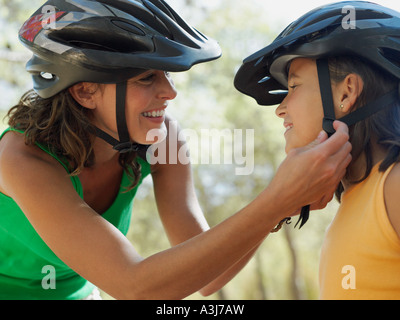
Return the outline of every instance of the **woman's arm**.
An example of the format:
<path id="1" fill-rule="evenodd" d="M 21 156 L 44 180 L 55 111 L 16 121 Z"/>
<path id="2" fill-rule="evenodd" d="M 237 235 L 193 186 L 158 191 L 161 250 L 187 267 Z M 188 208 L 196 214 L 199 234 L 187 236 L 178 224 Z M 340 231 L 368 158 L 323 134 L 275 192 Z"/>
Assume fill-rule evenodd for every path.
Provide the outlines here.
<path id="1" fill-rule="evenodd" d="M 178 163 L 170 164 L 156 164 L 152 166 L 152 173 L 156 202 L 159 213 L 170 242 L 173 246 L 181 243 L 209 229 L 208 224 L 204 216 L 195 193 L 191 167 L 190 163 L 184 164 L 178 161 Z M 218 277 L 201 290 L 200 293 L 206 296 L 211 294 L 220 289 L 236 275 L 247 263 L 253 255 L 256 250 L 250 248 L 249 252 Z M 163 141 L 166 145 L 165 149 L 167 152 L 166 159 L 169 159 L 169 152 L 177 152 L 185 147 L 185 141 L 174 141 L 173 146 L 178 148 L 169 148 L 169 136 L 175 137 L 179 137 L 179 129 L 176 125 L 176 122 L 170 122 L 171 120 L 167 119 L 167 128 L 173 132 L 169 132 L 168 138 Z"/>
<path id="2" fill-rule="evenodd" d="M 304 149 L 291 153 L 282 164 L 277 173 L 278 181 L 274 180 L 252 203 L 218 225 L 172 248 L 143 259 L 128 240 L 114 227 L 90 208 L 77 194 L 63 168 L 51 158 L 44 155 L 34 147 L 25 146 L 22 138 L 10 133 L 3 137 L 0 155 L 0 188 L 17 202 L 41 237 L 60 259 L 85 278 L 116 298 L 143 299 L 180 299 L 202 288 L 229 268 L 263 240 L 278 222 L 301 206 L 319 200 L 326 192 L 321 192 L 340 180 L 349 161 L 348 136 L 344 126 L 327 141 L 311 149 Z M 293 169 L 300 167 L 309 168 L 306 176 Z"/>
<path id="3" fill-rule="evenodd" d="M 239 216 L 182 244 L 144 259 L 136 251 L 130 242 L 114 227 L 89 207 L 77 194 L 63 168 L 51 159 L 45 159 L 28 152 L 2 152 L 0 159 L 1 188 L 17 202 L 37 232 L 56 255 L 79 274 L 115 298 L 144 299 L 180 299 L 200 289 L 235 262 L 259 240 L 255 233 L 245 237 L 233 237 L 236 233 L 243 234 L 245 223 L 251 217 Z M 266 234 L 264 229 L 261 233 Z"/>

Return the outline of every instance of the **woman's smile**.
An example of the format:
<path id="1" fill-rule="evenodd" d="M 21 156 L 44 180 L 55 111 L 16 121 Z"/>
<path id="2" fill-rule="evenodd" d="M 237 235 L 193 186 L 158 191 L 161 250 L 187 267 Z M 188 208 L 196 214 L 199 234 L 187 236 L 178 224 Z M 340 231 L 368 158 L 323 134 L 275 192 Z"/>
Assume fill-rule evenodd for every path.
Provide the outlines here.
<path id="1" fill-rule="evenodd" d="M 148 120 L 152 122 L 161 123 L 165 121 L 165 112 L 166 106 L 162 107 L 164 108 L 156 109 L 154 109 L 141 113 L 142 116 Z"/>

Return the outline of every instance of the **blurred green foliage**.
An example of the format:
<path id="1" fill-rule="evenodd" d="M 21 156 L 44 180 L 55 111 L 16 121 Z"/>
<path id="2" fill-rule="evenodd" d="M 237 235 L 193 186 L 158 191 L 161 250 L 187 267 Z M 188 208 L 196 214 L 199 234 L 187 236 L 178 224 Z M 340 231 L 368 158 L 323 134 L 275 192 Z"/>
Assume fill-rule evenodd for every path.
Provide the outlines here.
<path id="1" fill-rule="evenodd" d="M 260 5 L 260 0 L 216 0 L 211 7 L 199 1 L 179 0 L 169 0 L 172 6 L 176 5 L 179 12 L 198 29 L 219 41 L 224 54 L 219 60 L 195 66 L 191 71 L 172 75 L 179 92 L 178 98 L 170 104 L 169 111 L 179 122 L 182 128 L 189 128 L 199 131 L 203 129 L 254 129 L 255 136 L 254 169 L 251 175 L 241 176 L 235 174 L 235 165 L 193 164 L 193 172 L 197 194 L 206 216 L 212 227 L 239 210 L 254 198 L 267 186 L 284 155 L 283 122 L 274 115 L 275 108 L 258 106 L 255 101 L 237 92 L 233 86 L 233 79 L 236 71 L 245 57 L 272 41 L 276 34 L 260 13 L 265 7 Z M 240 274 L 219 292 L 207 298 L 194 294 L 187 299 L 315 299 L 318 295 L 318 259 L 324 232 L 336 209 L 336 203 L 332 203 L 326 209 L 313 213 L 308 223 L 300 230 L 293 230 L 294 222 L 275 234 L 271 234 L 261 246 L 256 255 Z M 128 237 L 139 252 L 145 257 L 167 248 L 169 244 L 158 216 L 152 189 L 152 178 L 146 178 L 135 199 L 131 228 Z M 0 0 L 0 24 L 1 30 L 0 51 L 15 52 L 26 52 L 18 43 L 16 36 L 18 29 L 24 20 L 44 1 Z M 17 94 L 7 101 L 8 107 L 17 102 L 17 98 L 30 86 L 30 80 L 24 69 L 24 62 L 11 62 L 0 58 L 0 93 L 12 88 Z M 0 129 L 4 129 L 4 124 L 0 124 Z"/>

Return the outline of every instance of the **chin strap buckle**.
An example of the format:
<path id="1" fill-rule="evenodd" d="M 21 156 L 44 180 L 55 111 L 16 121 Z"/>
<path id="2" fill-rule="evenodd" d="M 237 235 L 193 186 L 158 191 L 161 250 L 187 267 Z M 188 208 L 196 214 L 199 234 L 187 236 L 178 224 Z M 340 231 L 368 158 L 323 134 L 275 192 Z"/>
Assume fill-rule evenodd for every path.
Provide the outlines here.
<path id="1" fill-rule="evenodd" d="M 133 152 L 131 151 L 137 152 L 139 148 L 139 145 L 136 143 L 128 142 L 124 142 L 126 143 L 120 143 L 114 146 L 113 145 L 113 149 L 118 151 L 120 153 L 124 153 Z"/>
<path id="2" fill-rule="evenodd" d="M 324 131 L 328 134 L 328 137 L 335 133 L 335 130 L 333 126 L 333 121 L 334 123 L 335 119 L 332 119 L 328 117 L 324 117 L 323 120 L 322 127 Z"/>

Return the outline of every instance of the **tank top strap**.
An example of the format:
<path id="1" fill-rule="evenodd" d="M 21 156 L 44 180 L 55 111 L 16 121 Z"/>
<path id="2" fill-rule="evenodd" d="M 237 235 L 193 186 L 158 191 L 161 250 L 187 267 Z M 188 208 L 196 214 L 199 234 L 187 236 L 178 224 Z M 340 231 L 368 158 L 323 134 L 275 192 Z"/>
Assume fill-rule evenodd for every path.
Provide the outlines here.
<path id="1" fill-rule="evenodd" d="M 37 142 L 34 144 L 37 146 L 46 153 L 48 154 L 56 160 L 61 164 L 68 174 L 70 174 L 70 171 L 68 167 L 68 163 L 67 159 L 63 158 L 61 158 L 55 154 L 56 153 L 51 152 L 49 147 L 44 145 Z M 83 195 L 82 187 L 80 182 L 77 176 L 70 176 L 70 178 L 78 194 L 82 197 Z M 12 131 L 17 132 L 22 134 L 26 133 L 22 130 L 17 129 L 12 127 L 8 127 L 0 136 L 0 141 L 4 135 L 8 132 Z"/>
<path id="2" fill-rule="evenodd" d="M 50 148 L 41 144 L 36 142 L 35 144 L 41 149 L 48 154 L 58 161 L 65 169 L 69 174 L 70 172 L 70 170 L 68 168 L 68 162 L 66 159 L 62 159 L 59 157 L 54 153 L 50 151 Z M 23 134 L 25 133 L 23 132 L 25 131 L 10 127 L 9 127 L 1 134 L 0 139 L 8 132 L 11 131 L 17 132 Z"/>

